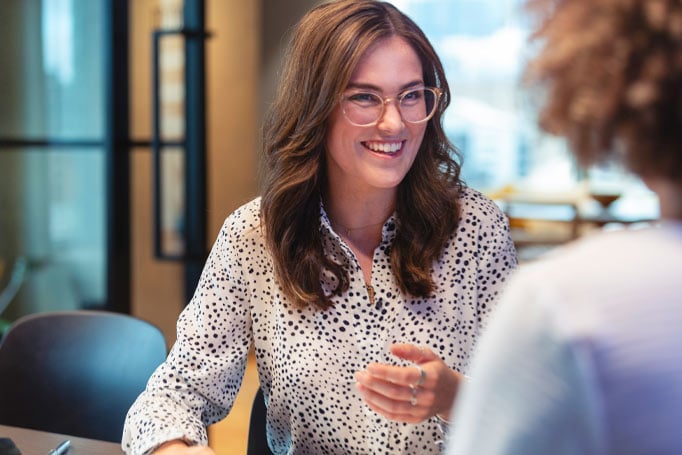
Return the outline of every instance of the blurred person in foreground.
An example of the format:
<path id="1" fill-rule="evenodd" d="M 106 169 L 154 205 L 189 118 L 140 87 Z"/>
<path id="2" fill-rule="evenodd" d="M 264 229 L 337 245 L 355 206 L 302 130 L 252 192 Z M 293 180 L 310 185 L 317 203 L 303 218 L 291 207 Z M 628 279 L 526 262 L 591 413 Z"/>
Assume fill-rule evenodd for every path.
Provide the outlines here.
<path id="1" fill-rule="evenodd" d="M 534 35 L 540 51 L 527 67 L 528 80 L 544 90 L 540 124 L 548 132 L 564 136 L 582 165 L 613 159 L 621 160 L 659 196 L 661 220 L 659 226 L 638 230 L 601 233 L 576 242 L 535 263 L 522 267 L 511 281 L 474 356 L 470 381 L 461 391 L 455 409 L 448 454 L 487 455 L 522 454 L 682 454 L 682 208 L 682 2 L 670 0 L 531 0 L 527 5 L 540 19 Z"/>
<path id="2" fill-rule="evenodd" d="M 254 346 L 259 379 L 267 406 L 268 445 L 277 454 L 441 454 L 442 424 L 447 419 L 474 345 L 507 278 L 517 262 L 506 219 L 494 202 L 460 182 L 458 156 L 446 137 L 441 123 L 450 95 L 442 65 L 427 38 L 412 20 L 388 3 L 373 1 L 341 1 L 322 4 L 309 12 L 295 30 L 277 94 L 266 123 L 264 145 L 267 175 L 262 195 L 229 215 L 211 252 L 193 298 L 178 320 L 177 342 L 128 414 L 123 439 L 123 449 L 132 454 L 208 454 L 206 427 L 228 415 L 241 384 L 250 348 Z"/>

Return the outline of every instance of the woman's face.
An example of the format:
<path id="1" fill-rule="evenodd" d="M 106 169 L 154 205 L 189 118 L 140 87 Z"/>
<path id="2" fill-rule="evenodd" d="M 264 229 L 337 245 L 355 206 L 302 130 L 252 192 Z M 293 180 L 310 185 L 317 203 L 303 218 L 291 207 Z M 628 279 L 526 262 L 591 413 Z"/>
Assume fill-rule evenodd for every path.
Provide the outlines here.
<path id="1" fill-rule="evenodd" d="M 333 187 L 361 193 L 390 190 L 394 192 L 407 173 L 415 159 L 422 141 L 427 123 L 415 124 L 404 122 L 394 100 L 385 105 L 384 113 L 377 123 L 371 126 L 355 126 L 345 117 L 340 102 L 331 115 L 326 143 L 327 165 L 329 184 Z M 361 58 L 350 79 L 346 94 L 371 91 L 385 97 L 394 98 L 406 89 L 423 85 L 423 69 L 418 55 L 406 41 L 399 37 L 391 37 L 375 43 Z"/>

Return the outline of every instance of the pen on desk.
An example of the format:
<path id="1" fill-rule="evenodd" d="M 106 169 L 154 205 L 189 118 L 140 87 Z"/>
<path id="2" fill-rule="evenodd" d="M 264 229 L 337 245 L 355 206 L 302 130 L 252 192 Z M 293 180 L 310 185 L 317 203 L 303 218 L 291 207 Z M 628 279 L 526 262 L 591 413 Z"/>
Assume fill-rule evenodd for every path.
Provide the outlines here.
<path id="1" fill-rule="evenodd" d="M 48 454 L 49 455 L 63 455 L 69 450 L 70 446 L 70 440 L 66 440 L 62 442 L 61 442 L 56 448 L 51 450 Z"/>

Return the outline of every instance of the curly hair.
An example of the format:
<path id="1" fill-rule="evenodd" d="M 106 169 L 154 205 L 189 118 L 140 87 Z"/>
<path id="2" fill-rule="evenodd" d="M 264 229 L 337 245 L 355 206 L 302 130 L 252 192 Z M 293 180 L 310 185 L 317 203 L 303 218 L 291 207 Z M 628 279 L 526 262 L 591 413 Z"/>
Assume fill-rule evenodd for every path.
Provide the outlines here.
<path id="1" fill-rule="evenodd" d="M 441 62 L 425 35 L 412 20 L 388 3 L 376 1 L 354 1 L 342 0 L 319 5 L 305 15 L 294 30 L 276 95 L 265 122 L 262 145 L 266 172 L 261 203 L 261 216 L 268 248 L 271 253 L 275 275 L 284 294 L 300 307 L 312 304 L 324 309 L 332 305 L 331 295 L 326 295 L 321 284 L 322 277 L 330 274 L 336 285 L 335 293 L 339 294 L 347 290 L 349 285 L 348 271 L 324 254 L 319 220 L 321 195 L 327 182 L 326 175 L 325 140 L 330 116 L 337 105 L 361 56 L 375 42 L 393 36 L 401 36 L 412 46 L 422 62 L 424 84 L 441 88 L 444 94 L 434 117 L 428 122 L 422 144 L 412 167 L 398 187 L 396 238 L 390 253 L 398 284 L 403 292 L 424 298 L 433 292 L 432 263 L 439 255 L 459 221 L 458 195 L 461 190 L 459 156 L 445 135 L 442 125 L 442 115 L 450 100 L 450 93 Z"/>
<path id="2" fill-rule="evenodd" d="M 642 176 L 659 176 L 679 182 L 682 178 L 682 22 L 682 2 L 678 0 L 527 0 L 526 7 L 538 21 L 531 39 L 541 47 L 526 68 L 525 80 L 542 88 L 543 104 L 538 124 L 548 132 L 566 137 L 573 152 L 582 166 L 602 162 L 610 158 L 620 159 L 634 172 Z"/>

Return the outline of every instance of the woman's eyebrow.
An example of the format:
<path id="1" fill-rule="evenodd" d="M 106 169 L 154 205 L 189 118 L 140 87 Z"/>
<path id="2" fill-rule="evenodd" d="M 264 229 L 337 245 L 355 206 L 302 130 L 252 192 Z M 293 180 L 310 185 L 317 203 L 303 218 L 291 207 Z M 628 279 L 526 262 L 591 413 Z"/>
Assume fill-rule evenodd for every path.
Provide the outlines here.
<path id="1" fill-rule="evenodd" d="M 354 82 L 350 82 L 347 87 L 347 89 L 355 89 L 368 90 L 383 93 L 383 90 L 379 87 L 375 85 L 367 83 Z M 415 80 L 410 82 L 409 82 L 400 87 L 399 92 L 409 88 L 422 85 L 425 83 L 421 80 Z"/>

